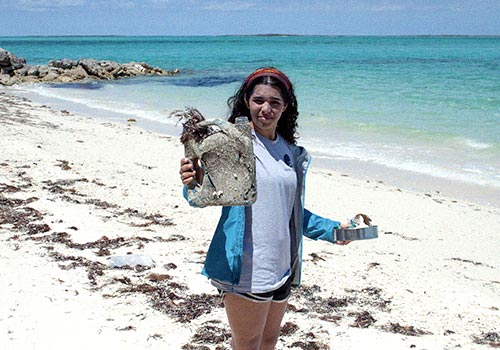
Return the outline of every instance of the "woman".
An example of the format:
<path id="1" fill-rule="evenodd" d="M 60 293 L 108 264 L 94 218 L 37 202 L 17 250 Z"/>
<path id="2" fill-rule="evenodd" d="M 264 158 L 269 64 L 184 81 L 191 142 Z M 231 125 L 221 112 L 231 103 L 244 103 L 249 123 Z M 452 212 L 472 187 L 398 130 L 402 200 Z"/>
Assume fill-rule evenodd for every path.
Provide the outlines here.
<path id="1" fill-rule="evenodd" d="M 224 296 L 224 303 L 232 333 L 232 349 L 274 349 L 279 335 L 280 325 L 286 309 L 291 286 L 300 284 L 301 252 L 302 234 L 314 239 L 321 239 L 333 242 L 333 229 L 348 226 L 316 215 L 303 208 L 304 181 L 310 158 L 304 149 L 296 145 L 296 132 L 298 112 L 293 86 L 285 74 L 274 68 L 261 68 L 249 75 L 234 96 L 227 101 L 231 109 L 230 122 L 234 123 L 237 117 L 249 116 L 254 135 L 253 144 L 256 162 L 257 200 L 253 206 L 223 207 L 221 217 L 208 252 L 203 272 Z M 194 181 L 196 174 L 189 159 L 182 158 L 180 174 L 183 184 L 187 185 Z"/>

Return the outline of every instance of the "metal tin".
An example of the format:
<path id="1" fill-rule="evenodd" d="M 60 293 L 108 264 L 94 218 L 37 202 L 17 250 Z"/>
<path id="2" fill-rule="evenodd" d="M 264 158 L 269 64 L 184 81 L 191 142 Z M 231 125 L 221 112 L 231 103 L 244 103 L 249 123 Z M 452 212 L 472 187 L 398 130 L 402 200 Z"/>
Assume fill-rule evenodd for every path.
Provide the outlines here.
<path id="1" fill-rule="evenodd" d="M 334 241 L 349 241 L 362 240 L 378 238 L 378 226 L 367 226 L 369 227 L 360 228 L 338 229 L 334 230 Z"/>

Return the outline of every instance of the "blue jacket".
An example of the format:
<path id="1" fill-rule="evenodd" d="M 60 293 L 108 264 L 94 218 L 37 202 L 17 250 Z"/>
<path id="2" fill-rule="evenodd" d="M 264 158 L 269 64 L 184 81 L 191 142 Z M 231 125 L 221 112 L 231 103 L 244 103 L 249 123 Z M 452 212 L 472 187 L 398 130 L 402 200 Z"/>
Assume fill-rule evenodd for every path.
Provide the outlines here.
<path id="1" fill-rule="evenodd" d="M 208 277 L 238 285 L 240 278 L 245 227 L 245 206 L 227 206 L 222 208 L 222 213 L 208 251 L 204 267 L 202 273 Z M 297 177 L 297 190 L 290 224 L 291 244 L 291 269 L 293 278 L 292 285 L 300 285 L 302 245 L 302 234 L 315 240 L 319 239 L 334 242 L 333 230 L 340 227 L 340 223 L 314 214 L 304 208 L 305 182 L 305 176 L 309 166 L 311 158 L 304 148 L 296 146 L 291 146 Z M 185 188 L 184 194 L 188 193 Z"/>

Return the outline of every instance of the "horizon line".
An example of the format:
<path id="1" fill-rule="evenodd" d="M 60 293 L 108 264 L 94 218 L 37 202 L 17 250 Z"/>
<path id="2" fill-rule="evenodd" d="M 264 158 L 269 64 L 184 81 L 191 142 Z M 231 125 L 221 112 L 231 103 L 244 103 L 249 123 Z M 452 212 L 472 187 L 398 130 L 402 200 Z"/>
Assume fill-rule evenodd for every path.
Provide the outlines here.
<path id="1" fill-rule="evenodd" d="M 138 35 L 116 34 L 89 34 L 49 35 L 34 34 L 32 35 L 0 35 L 0 38 L 17 37 L 249 37 L 253 36 L 262 37 L 500 37 L 500 34 L 297 34 L 275 33 L 263 33 L 257 34 L 208 34 L 176 35 L 162 35 L 158 34 Z"/>

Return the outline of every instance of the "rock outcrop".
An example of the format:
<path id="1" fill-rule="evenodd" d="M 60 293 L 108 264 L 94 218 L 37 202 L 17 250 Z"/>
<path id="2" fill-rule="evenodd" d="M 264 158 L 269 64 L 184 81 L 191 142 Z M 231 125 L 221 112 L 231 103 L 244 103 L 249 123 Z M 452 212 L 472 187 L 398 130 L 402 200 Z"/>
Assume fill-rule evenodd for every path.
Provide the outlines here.
<path id="1" fill-rule="evenodd" d="M 101 61 L 90 59 L 68 60 L 70 59 L 52 60 L 46 65 L 29 65 L 24 58 L 20 58 L 5 50 L 0 47 L 0 85 L 5 85 L 9 86 L 21 83 L 54 82 L 75 82 L 89 80 L 109 80 L 146 75 L 155 75 L 166 76 L 175 75 L 179 73 L 178 69 L 170 71 L 151 66 L 143 62 L 133 62 L 122 64 L 111 61 Z"/>

